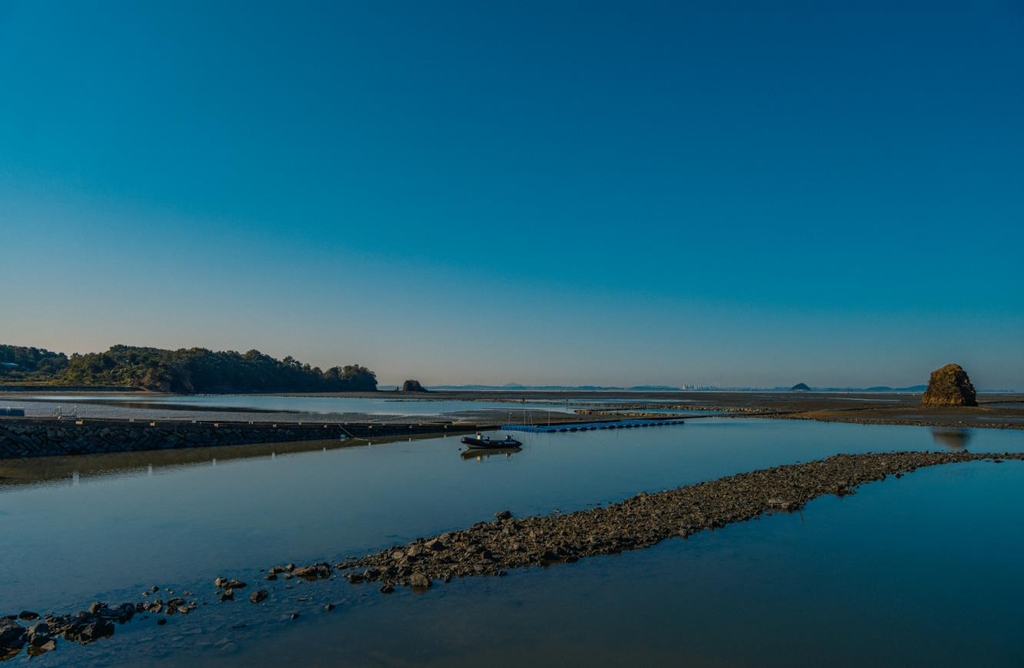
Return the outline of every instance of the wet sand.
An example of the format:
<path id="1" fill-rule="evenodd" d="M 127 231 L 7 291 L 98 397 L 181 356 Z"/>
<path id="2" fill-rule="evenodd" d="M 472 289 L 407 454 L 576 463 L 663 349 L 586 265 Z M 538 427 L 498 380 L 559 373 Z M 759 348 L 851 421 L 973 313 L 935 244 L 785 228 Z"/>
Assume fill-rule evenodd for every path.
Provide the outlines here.
<path id="1" fill-rule="evenodd" d="M 645 416 L 666 417 L 665 411 L 698 411 L 708 414 L 818 420 L 822 421 L 927 426 L 1024 429 L 1024 394 L 979 394 L 979 407 L 932 408 L 919 406 L 921 393 L 717 391 L 668 392 L 580 391 L 433 391 L 425 393 L 381 392 L 372 393 L 327 393 L 270 395 L 281 396 L 392 399 L 429 402 L 442 401 L 529 403 L 550 403 L 553 411 L 549 414 L 531 410 L 533 419 L 565 422 Z M 151 419 L 185 419 L 239 421 L 293 421 L 302 414 L 168 405 L 145 400 L 168 395 L 137 393 L 130 404 L 113 402 L 110 396 L 99 395 L 74 401 L 83 417 L 122 418 L 126 410 L 143 414 Z M 326 422 L 401 421 L 405 416 L 370 415 L 362 413 L 318 414 L 317 420 Z M 61 402 L 29 399 L 46 393 L 0 392 L 0 404 L 26 402 L 34 408 L 49 410 Z M 499 422 L 508 419 L 508 409 L 482 409 L 458 416 L 482 422 Z"/>
<path id="2" fill-rule="evenodd" d="M 699 411 L 720 416 L 764 417 L 858 423 L 927 426 L 1024 429 L 1024 394 L 979 394 L 979 407 L 921 407 L 921 393 L 718 391 L 683 392 L 642 392 L 516 391 L 438 391 L 412 397 L 407 393 L 386 392 L 360 396 L 413 398 L 424 401 L 460 400 L 465 401 L 495 401 L 529 403 L 551 403 L 553 407 L 574 411 L 581 418 L 666 417 L 665 411 Z M 507 411 L 498 411 L 497 417 L 505 416 Z M 691 419 L 701 416 L 687 415 Z"/>

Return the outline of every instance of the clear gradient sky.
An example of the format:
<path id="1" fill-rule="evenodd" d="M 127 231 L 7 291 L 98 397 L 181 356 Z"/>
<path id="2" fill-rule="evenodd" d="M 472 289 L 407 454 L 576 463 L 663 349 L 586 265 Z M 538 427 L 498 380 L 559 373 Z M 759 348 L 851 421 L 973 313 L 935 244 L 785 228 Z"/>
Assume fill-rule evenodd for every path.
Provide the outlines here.
<path id="1" fill-rule="evenodd" d="M 963 364 L 979 388 L 1024 388 L 1024 5 L 1018 0 L 966 2 L 453 2 L 156 2 L 0 0 L 0 342 L 69 352 L 101 351 L 114 344 L 263 351 L 320 365 L 364 363 L 386 384 L 416 377 L 429 386 L 444 383 L 808 385 L 916 385 L 947 361 Z"/>

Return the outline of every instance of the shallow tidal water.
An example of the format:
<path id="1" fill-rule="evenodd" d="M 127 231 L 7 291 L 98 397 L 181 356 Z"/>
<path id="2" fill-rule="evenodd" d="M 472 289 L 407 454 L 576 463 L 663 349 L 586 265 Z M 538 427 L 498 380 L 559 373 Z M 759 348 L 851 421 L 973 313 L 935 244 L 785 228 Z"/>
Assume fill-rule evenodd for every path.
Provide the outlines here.
<path id="1" fill-rule="evenodd" d="M 212 603 L 159 629 L 151 617 L 119 627 L 114 637 L 83 648 L 62 642 L 57 651 L 32 660 L 33 665 L 133 665 L 140 661 L 204 665 L 467 665 L 485 661 L 493 665 L 646 665 L 660 660 L 689 665 L 820 665 L 824 656 L 833 665 L 961 665 L 969 655 L 987 665 L 1021 665 L 1024 660 L 1010 630 L 1024 621 L 1014 604 L 1024 596 L 1024 576 L 1015 562 L 1024 548 L 1024 465 L 1010 462 L 944 466 L 865 486 L 854 497 L 818 499 L 801 513 L 777 515 L 666 543 L 648 550 L 436 586 L 423 595 L 400 591 L 390 596 L 337 579 L 275 588 L 266 604 Z M 335 561 L 481 521 L 506 508 L 521 516 L 582 509 L 632 496 L 773 465 L 818 459 L 835 453 L 961 447 L 980 452 L 1024 451 L 1024 432 L 713 418 L 690 420 L 683 426 L 560 434 L 527 434 L 521 453 L 465 460 L 456 437 L 351 447 L 326 442 L 316 451 L 189 463 L 96 467 L 95 462 L 66 462 L 71 472 L 44 482 L 0 485 L 0 566 L 6 574 L 0 593 L 0 615 L 25 609 L 69 613 L 94 601 L 136 601 L 151 584 L 213 600 L 212 580 L 219 575 L 260 583 L 259 569 L 286 562 Z"/>
<path id="2" fill-rule="evenodd" d="M 690 666 L 907 666 L 1024 666 L 1024 646 L 1019 641 L 1024 580 L 1017 563 L 1024 547 L 1024 463 L 1007 466 L 979 463 L 918 471 L 902 480 L 864 486 L 856 497 L 818 499 L 801 514 L 781 514 L 662 544 L 652 549 L 512 574 L 508 577 L 461 581 L 436 591 L 313 615 L 311 619 L 278 623 L 281 632 L 259 637 L 231 652 L 204 654 L 203 665 L 230 665 L 239 658 L 265 667 L 293 662 L 303 665 L 544 666 L 584 665 L 605 666 L 683 665 Z"/>
<path id="3" fill-rule="evenodd" d="M 232 411 L 252 411 L 245 418 L 255 420 L 280 420 L 284 419 L 318 421 L 330 416 L 369 416 L 371 420 L 389 417 L 428 418 L 454 416 L 483 411 L 506 415 L 509 422 L 524 422 L 543 412 L 571 412 L 568 403 L 550 402 L 477 401 L 433 398 L 428 395 L 415 398 L 383 397 L 364 397 L 360 398 L 298 395 L 152 395 L 132 393 L 37 395 L 19 403 L 29 417 L 49 415 L 59 406 L 66 410 L 76 409 L 79 416 L 129 418 L 143 416 L 155 416 L 166 419 L 233 419 L 229 417 L 210 417 L 220 415 L 229 416 Z"/>

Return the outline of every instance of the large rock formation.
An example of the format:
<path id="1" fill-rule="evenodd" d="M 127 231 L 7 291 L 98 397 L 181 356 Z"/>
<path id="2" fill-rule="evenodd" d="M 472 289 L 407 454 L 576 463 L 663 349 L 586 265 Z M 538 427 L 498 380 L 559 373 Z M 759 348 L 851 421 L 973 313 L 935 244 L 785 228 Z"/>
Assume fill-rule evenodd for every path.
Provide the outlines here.
<path id="1" fill-rule="evenodd" d="M 976 392 L 965 370 L 957 364 L 949 364 L 931 373 L 929 383 L 921 401 L 921 406 L 977 406 Z"/>
<path id="2" fill-rule="evenodd" d="M 428 390 L 422 386 L 418 380 L 406 380 L 403 385 L 402 392 L 427 392 Z"/>

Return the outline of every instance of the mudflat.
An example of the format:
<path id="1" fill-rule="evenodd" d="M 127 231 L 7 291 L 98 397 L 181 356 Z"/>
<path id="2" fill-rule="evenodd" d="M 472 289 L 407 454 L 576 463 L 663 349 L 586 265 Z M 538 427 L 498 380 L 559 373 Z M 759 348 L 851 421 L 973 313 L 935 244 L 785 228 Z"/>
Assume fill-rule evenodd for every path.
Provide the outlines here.
<path id="1" fill-rule="evenodd" d="M 733 391 L 637 391 L 525 390 L 493 391 L 469 390 L 437 390 L 421 393 L 393 391 L 270 395 L 364 399 L 398 399 L 406 401 L 450 401 L 552 404 L 552 422 L 588 421 L 598 418 L 610 420 L 632 417 L 666 417 L 666 411 L 701 412 L 688 418 L 704 415 L 765 417 L 873 424 L 1024 429 L 1024 393 L 979 393 L 977 407 L 929 407 L 920 405 L 921 393 L 897 392 Z M 139 392 L 139 401 L 130 404 L 142 409 L 169 411 L 219 411 L 217 419 L 236 419 L 240 421 L 297 419 L 295 415 L 265 414 L 253 409 L 224 409 L 166 404 L 147 404 L 144 399 L 168 395 Z M 109 393 L 98 393 L 94 396 L 76 398 L 76 403 L 96 407 L 109 406 L 112 416 L 119 402 L 112 402 Z M 482 408 L 472 415 L 477 422 L 507 421 L 508 410 Z M 47 391 L 0 393 L 0 404 L 46 396 Z M 382 421 L 385 416 L 351 413 L 344 416 L 349 421 Z M 541 414 L 534 410 L 531 418 L 541 419 Z M 55 393 L 67 388 L 50 388 Z"/>
<path id="2" fill-rule="evenodd" d="M 705 391 L 693 392 L 610 392 L 546 391 L 484 392 L 439 391 L 424 395 L 422 399 L 478 401 L 549 402 L 566 406 L 581 416 L 614 418 L 618 416 L 663 416 L 665 410 L 698 411 L 723 415 L 748 416 L 873 424 L 1024 429 L 1024 394 L 978 394 L 978 407 L 928 407 L 920 405 L 921 393 L 843 392 Z M 655 409 L 660 413 L 646 413 Z"/>

